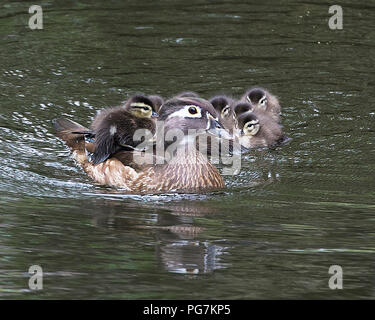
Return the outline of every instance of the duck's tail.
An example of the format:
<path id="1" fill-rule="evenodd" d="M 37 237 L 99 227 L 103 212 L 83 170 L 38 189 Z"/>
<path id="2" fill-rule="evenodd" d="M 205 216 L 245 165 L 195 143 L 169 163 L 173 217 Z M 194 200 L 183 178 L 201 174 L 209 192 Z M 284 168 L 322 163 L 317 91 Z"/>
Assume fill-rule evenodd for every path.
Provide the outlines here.
<path id="1" fill-rule="evenodd" d="M 128 166 L 124 166 L 123 163 L 115 158 L 107 159 L 106 161 L 96 165 L 88 160 L 87 153 L 91 144 L 85 142 L 85 136 L 94 135 L 90 130 L 71 120 L 60 118 L 52 120 L 53 125 L 56 131 L 56 135 L 66 143 L 72 151 L 72 155 L 73 157 L 88 175 L 98 183 L 103 185 L 107 185 L 124 188 L 127 190 L 131 190 L 130 186 L 133 180 L 137 179 L 138 175 L 134 169 Z"/>
<path id="2" fill-rule="evenodd" d="M 59 118 L 54 120 L 53 118 L 52 123 L 56 131 L 57 136 L 61 139 L 74 151 L 80 151 L 85 152 L 85 141 L 84 136 L 90 131 L 87 128 L 71 120 L 63 118 Z"/>

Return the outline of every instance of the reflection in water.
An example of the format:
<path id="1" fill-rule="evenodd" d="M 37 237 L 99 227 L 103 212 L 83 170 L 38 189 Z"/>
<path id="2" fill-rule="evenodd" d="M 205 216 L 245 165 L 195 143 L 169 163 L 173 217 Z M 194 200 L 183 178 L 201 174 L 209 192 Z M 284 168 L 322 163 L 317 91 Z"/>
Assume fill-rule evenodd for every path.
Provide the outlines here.
<path id="1" fill-rule="evenodd" d="M 214 208 L 200 206 L 193 202 L 189 205 L 179 206 L 174 205 L 164 206 L 157 206 L 158 213 L 152 215 L 152 218 L 144 221 L 134 220 L 134 217 L 128 217 L 116 214 L 115 210 L 111 210 L 112 206 L 119 207 L 113 202 L 107 202 L 103 212 L 94 216 L 93 221 L 94 225 L 112 229 L 128 229 L 133 228 L 145 232 L 151 232 L 156 241 L 155 246 L 157 259 L 164 269 L 169 272 L 194 275 L 204 273 L 208 273 L 218 269 L 226 268 L 227 264 L 223 263 L 220 256 L 224 254 L 228 253 L 228 248 L 217 244 L 218 241 L 204 239 L 204 228 L 197 226 L 195 220 L 196 217 L 204 217 L 205 214 L 214 214 L 215 210 Z M 149 204 L 144 204 L 140 207 L 138 203 L 138 210 L 155 210 L 155 207 Z"/>
<path id="2" fill-rule="evenodd" d="M 374 265 L 375 231 L 374 199 L 375 179 L 374 119 L 375 11 L 369 1 L 346 2 L 345 28 L 338 33 L 327 28 L 328 4 L 316 1 L 229 1 L 213 2 L 194 0 L 183 6 L 171 0 L 157 2 L 113 1 L 90 1 L 44 1 L 47 15 L 44 31 L 34 32 L 27 29 L 26 1 L 9 1 L 0 8 L 0 89 L 0 296 L 27 298 L 159 299 L 314 298 L 374 298 Z M 65 117 L 84 124 L 90 123 L 97 110 L 118 104 L 137 92 L 168 97 L 185 90 L 195 91 L 207 98 L 223 93 L 241 96 L 249 86 L 264 86 L 280 98 L 285 133 L 293 139 L 290 143 L 271 150 L 250 153 L 241 159 L 242 170 L 238 176 L 225 176 L 226 190 L 202 195 L 169 194 L 145 197 L 124 195 L 123 191 L 96 186 L 72 161 L 63 145 L 52 133 L 51 118 Z M 45 291 L 37 293 L 28 291 L 26 270 L 34 263 L 42 264 L 46 272 Z M 341 264 L 344 269 L 344 290 L 328 290 L 328 265 Z M 199 275 L 187 276 L 176 272 L 198 272 Z"/>
<path id="3" fill-rule="evenodd" d="M 194 217 L 204 215 L 200 208 L 192 206 L 190 212 L 187 207 L 183 207 L 181 212 L 175 205 L 172 213 L 160 215 L 157 224 L 163 226 L 157 229 L 156 236 L 158 240 L 157 251 L 157 255 L 159 260 L 167 271 L 178 273 L 191 274 L 208 273 L 220 268 L 226 267 L 220 260 L 220 255 L 227 252 L 227 249 L 210 241 L 197 239 L 204 229 L 199 227 L 194 226 Z"/>
<path id="4" fill-rule="evenodd" d="M 160 260 L 167 271 L 176 273 L 189 274 L 209 273 L 216 269 L 225 268 L 225 267 L 220 261 L 220 257 L 225 251 L 222 246 L 215 245 L 207 241 L 179 240 L 171 240 L 162 242 L 164 243 L 158 247 L 157 253 Z"/>

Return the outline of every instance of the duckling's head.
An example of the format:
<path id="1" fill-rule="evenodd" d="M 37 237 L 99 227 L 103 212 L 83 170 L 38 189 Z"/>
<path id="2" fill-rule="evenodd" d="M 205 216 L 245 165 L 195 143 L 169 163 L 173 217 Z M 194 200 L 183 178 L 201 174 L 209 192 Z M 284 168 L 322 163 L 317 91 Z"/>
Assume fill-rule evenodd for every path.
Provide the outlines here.
<path id="1" fill-rule="evenodd" d="M 238 127 L 240 131 L 240 136 L 254 136 L 258 133 L 260 129 L 260 125 L 259 120 L 256 116 L 256 115 L 251 112 L 244 112 L 238 119 Z"/>
<path id="2" fill-rule="evenodd" d="M 137 95 L 133 96 L 126 102 L 125 106 L 125 109 L 135 116 L 139 118 L 154 118 L 158 117 L 153 101 L 148 97 L 144 95 Z"/>
<path id="3" fill-rule="evenodd" d="M 250 90 L 245 94 L 245 100 L 251 104 L 256 108 L 258 108 L 264 111 L 266 111 L 268 102 L 267 91 L 262 88 L 254 88 Z"/>
<path id="4" fill-rule="evenodd" d="M 233 100 L 226 96 L 216 96 L 210 99 L 210 103 L 212 104 L 216 111 L 219 115 L 219 120 L 227 130 L 233 129 L 234 125 L 235 125 L 235 121 L 233 109 L 231 107 Z"/>
<path id="5" fill-rule="evenodd" d="M 254 107 L 249 103 L 245 102 L 238 102 L 233 106 L 233 110 L 235 115 L 237 119 L 244 113 L 253 111 Z"/>
<path id="6" fill-rule="evenodd" d="M 210 102 L 202 98 L 185 97 L 181 98 L 173 98 L 165 103 L 160 110 L 159 120 L 164 121 L 164 128 L 165 132 L 172 129 L 181 129 L 185 135 L 189 133 L 188 129 L 202 130 L 208 133 L 230 139 L 228 134 L 218 120 L 218 117 L 216 111 Z"/>
<path id="7" fill-rule="evenodd" d="M 157 95 L 151 95 L 147 97 L 152 101 L 155 111 L 158 112 L 160 108 L 163 104 L 164 102 L 163 98 Z"/>

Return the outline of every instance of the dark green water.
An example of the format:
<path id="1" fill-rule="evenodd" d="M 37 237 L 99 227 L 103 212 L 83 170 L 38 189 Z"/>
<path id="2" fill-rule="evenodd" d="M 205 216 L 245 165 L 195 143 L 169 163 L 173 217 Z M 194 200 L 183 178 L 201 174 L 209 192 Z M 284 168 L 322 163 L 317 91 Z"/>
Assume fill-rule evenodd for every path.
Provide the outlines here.
<path id="1" fill-rule="evenodd" d="M 330 1 L 193 1 L 188 5 L 181 1 L 160 1 L 143 4 L 135 1 L 39 1 L 44 10 L 44 29 L 31 31 L 28 27 L 30 1 L 0 2 L 0 298 L 44 299 L 53 298 L 71 299 L 92 298 L 244 299 L 263 298 L 375 298 L 375 143 L 374 139 L 375 101 L 375 4 L 370 1 L 340 1 L 344 11 L 344 30 L 330 31 L 328 24 Z M 97 186 L 74 164 L 62 142 L 54 136 L 50 120 L 61 115 L 86 125 L 100 108 L 117 105 L 135 92 L 170 96 L 184 90 L 194 90 L 206 97 L 222 92 L 239 96 L 252 85 L 264 86 L 280 97 L 283 108 L 283 125 L 292 142 L 275 150 L 253 153 L 244 157 L 240 175 L 226 177 L 226 191 L 201 195 L 126 196 L 117 190 Z M 42 266 L 44 273 L 44 289 L 37 292 L 28 288 L 28 268 L 35 264 Z M 343 269 L 343 290 L 331 290 L 328 286 L 330 265 L 340 265 Z"/>

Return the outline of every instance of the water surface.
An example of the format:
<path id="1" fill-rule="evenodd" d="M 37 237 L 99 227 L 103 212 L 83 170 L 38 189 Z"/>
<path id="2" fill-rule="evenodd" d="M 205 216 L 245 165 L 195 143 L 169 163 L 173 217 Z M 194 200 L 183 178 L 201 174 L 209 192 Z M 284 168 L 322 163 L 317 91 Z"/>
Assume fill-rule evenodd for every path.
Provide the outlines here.
<path id="1" fill-rule="evenodd" d="M 322 1 L 232 1 L 210 2 L 194 0 L 189 3 L 170 1 L 142 4 L 137 1 L 40 1 L 44 11 L 44 29 L 31 31 L 28 27 L 30 1 L 0 2 L 0 299 L 42 299 L 141 298 L 169 299 L 338 298 L 374 298 L 375 266 L 374 134 L 375 106 L 374 90 L 375 84 L 375 5 L 366 1 L 341 1 L 344 11 L 344 29 L 336 32 L 328 28 L 328 2 Z M 50 119 L 63 116 L 86 125 L 101 108 L 117 105 L 136 91 L 169 97 L 183 90 L 195 91 L 208 98 L 218 93 L 226 93 L 238 97 L 252 85 L 264 86 L 280 98 L 283 108 L 283 126 L 292 142 L 273 150 L 253 152 L 242 158 L 242 170 L 238 176 L 225 176 L 226 190 L 198 195 L 173 194 L 141 196 L 124 195 L 121 191 L 96 185 L 75 165 L 63 143 L 54 136 Z M 44 273 L 44 290 L 36 292 L 28 288 L 28 268 L 35 264 L 42 266 Z M 328 269 L 331 265 L 341 265 L 344 271 L 344 290 L 330 290 Z"/>

